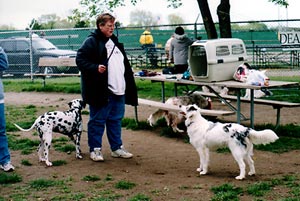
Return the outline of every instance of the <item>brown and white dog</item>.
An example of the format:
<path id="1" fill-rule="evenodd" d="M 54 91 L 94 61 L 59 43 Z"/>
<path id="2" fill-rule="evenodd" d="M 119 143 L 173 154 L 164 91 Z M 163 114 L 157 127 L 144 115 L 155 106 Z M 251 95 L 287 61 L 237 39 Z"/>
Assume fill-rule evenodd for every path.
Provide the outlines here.
<path id="1" fill-rule="evenodd" d="M 159 109 L 153 113 L 149 116 L 147 120 L 150 125 L 152 126 L 156 123 L 158 119 L 164 117 L 166 121 L 168 126 L 172 127 L 173 131 L 176 132 L 184 132 L 184 130 L 179 129 L 178 126 L 179 124 L 184 122 L 185 121 L 185 117 L 179 112 L 168 111 L 166 110 Z M 195 93 L 193 93 L 193 94 L 169 98 L 165 103 L 168 104 L 180 106 L 180 105 L 184 105 L 195 104 L 199 107 L 205 109 L 211 109 L 211 103 L 210 99 L 208 99 L 199 94 Z"/>

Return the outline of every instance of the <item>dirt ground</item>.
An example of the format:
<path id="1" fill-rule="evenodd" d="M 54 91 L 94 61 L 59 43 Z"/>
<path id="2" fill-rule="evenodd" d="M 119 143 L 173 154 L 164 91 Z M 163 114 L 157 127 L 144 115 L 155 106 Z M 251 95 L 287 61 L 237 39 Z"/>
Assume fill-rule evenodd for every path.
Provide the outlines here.
<path id="1" fill-rule="evenodd" d="M 300 150 L 277 154 L 254 150 L 254 158 L 257 174 L 242 181 L 237 181 L 233 178 L 239 173 L 237 164 L 229 153 L 211 153 L 210 173 L 200 177 L 196 169 L 199 165 L 199 158 L 194 148 L 189 144 L 180 139 L 163 137 L 156 131 L 135 131 L 123 129 L 123 142 L 126 148 L 135 156 L 131 159 L 118 159 L 110 157 L 110 151 L 105 134 L 103 148 L 105 162 L 94 162 L 89 159 L 86 128 L 88 116 L 84 114 L 84 130 L 81 141 L 83 156 L 82 160 L 75 159 L 74 154 L 67 154 L 50 149 L 50 160 L 65 160 L 68 164 L 48 168 L 42 163 L 38 162 L 37 154 L 23 155 L 18 151 L 12 151 L 12 161 L 16 168 L 16 173 L 22 176 L 23 181 L 8 187 L 0 186 L 0 194 L 9 200 L 9 195 L 16 193 L 18 186 L 27 184 L 31 181 L 41 178 L 66 180 L 71 194 L 84 193 L 82 200 L 89 200 L 101 196 L 105 197 L 105 193 L 112 195 L 121 195 L 114 198 L 101 200 L 127 200 L 139 194 L 145 195 L 153 200 L 209 200 L 214 196 L 211 187 L 229 183 L 239 187 L 244 187 L 257 182 L 280 178 L 286 175 L 299 175 L 300 159 Z M 56 106 L 61 110 L 67 110 L 67 102 L 75 98 L 80 98 L 79 94 L 33 93 L 5 93 L 5 105 L 26 105 L 30 104 L 39 106 L 50 105 Z M 255 109 L 255 124 L 268 123 L 276 123 L 276 111 L 271 107 L 258 105 Z M 281 124 L 300 123 L 299 114 L 300 108 L 287 109 L 283 108 L 281 114 Z M 63 193 L 56 190 L 48 190 L 33 192 L 23 200 L 48 200 Z M 262 199 L 269 200 L 277 200 L 288 196 L 286 190 L 276 188 Z M 122 180 L 130 181 L 137 185 L 131 190 L 120 190 L 114 187 L 115 183 Z M 156 108 L 138 106 L 139 120 L 145 120 Z M 102 180 L 94 182 L 88 182 L 81 180 L 88 175 L 98 175 Z M 134 108 L 129 105 L 126 109 L 126 117 L 134 118 Z M 240 200 L 251 200 L 256 199 L 246 193 L 240 196 Z M 247 117 L 249 109 L 249 104 L 242 104 L 242 111 Z M 20 163 L 23 159 L 28 160 L 34 165 L 26 167 Z M 32 138 L 32 132 L 17 132 L 22 136 Z M 213 107 L 227 109 L 224 105 L 214 101 Z M 226 121 L 236 121 L 235 115 L 220 119 Z M 111 181 L 104 180 L 109 175 L 113 177 Z M 54 135 L 60 137 L 60 133 Z"/>

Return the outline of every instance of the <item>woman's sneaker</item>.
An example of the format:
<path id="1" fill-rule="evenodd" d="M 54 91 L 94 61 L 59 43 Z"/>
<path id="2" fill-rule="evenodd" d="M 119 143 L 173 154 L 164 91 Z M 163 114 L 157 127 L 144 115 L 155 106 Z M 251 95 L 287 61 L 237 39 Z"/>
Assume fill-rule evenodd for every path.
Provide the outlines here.
<path id="1" fill-rule="evenodd" d="M 9 162 L 3 165 L 0 165 L 0 168 L 4 170 L 5 172 L 9 172 L 14 171 L 15 168 L 14 167 L 11 163 L 12 162 Z"/>
<path id="2" fill-rule="evenodd" d="M 128 151 L 123 148 L 123 146 L 121 146 L 120 149 L 118 149 L 112 152 L 111 155 L 112 157 L 121 158 L 132 158 L 133 156 L 134 155 L 128 152 Z"/>
<path id="3" fill-rule="evenodd" d="M 101 152 L 101 148 L 94 148 L 94 151 L 91 152 L 90 155 L 91 160 L 96 161 L 104 161 L 104 160 L 103 156 Z"/>

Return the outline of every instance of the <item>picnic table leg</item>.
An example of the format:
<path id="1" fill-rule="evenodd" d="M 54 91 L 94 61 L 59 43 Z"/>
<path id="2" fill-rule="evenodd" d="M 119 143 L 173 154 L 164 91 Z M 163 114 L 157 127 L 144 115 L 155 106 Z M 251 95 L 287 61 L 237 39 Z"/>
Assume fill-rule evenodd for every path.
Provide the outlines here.
<path id="1" fill-rule="evenodd" d="M 254 128 L 254 89 L 250 89 L 250 127 L 253 128 Z"/>
<path id="2" fill-rule="evenodd" d="M 162 95 L 161 93 L 162 97 L 162 101 L 164 104 L 165 100 L 165 87 L 164 82 L 161 82 L 161 89 Z"/>
<path id="3" fill-rule="evenodd" d="M 140 122 L 138 120 L 138 111 L 137 106 L 134 106 L 135 116 L 136 123 Z"/>
<path id="4" fill-rule="evenodd" d="M 237 111 L 236 109 L 237 117 L 237 123 L 240 124 L 241 122 L 241 99 L 240 101 L 241 91 L 239 90 L 237 90 Z"/>
<path id="5" fill-rule="evenodd" d="M 46 85 L 46 76 L 43 76 L 42 80 L 43 78 L 43 87 L 47 86 Z"/>
<path id="6" fill-rule="evenodd" d="M 280 123 L 280 111 L 281 107 L 276 107 L 277 111 L 277 116 L 275 129 L 277 129 L 279 127 Z M 274 107 L 273 106 L 273 108 L 274 108 Z"/>
<path id="7" fill-rule="evenodd" d="M 237 123 L 240 123 L 242 118 L 244 120 L 248 119 L 241 113 L 241 105 L 240 107 L 241 103 L 240 98 L 241 94 L 240 90 L 237 89 L 236 91 L 237 93 L 237 106 L 235 107 L 229 102 L 216 92 L 211 86 L 207 85 L 206 87 L 208 87 L 212 93 L 213 93 L 223 102 L 233 111 L 236 112 L 237 116 Z"/>
<path id="8" fill-rule="evenodd" d="M 152 80 L 151 82 L 153 83 L 154 82 L 161 82 L 161 97 L 163 104 L 165 101 L 165 88 L 164 81 L 156 81 Z"/>

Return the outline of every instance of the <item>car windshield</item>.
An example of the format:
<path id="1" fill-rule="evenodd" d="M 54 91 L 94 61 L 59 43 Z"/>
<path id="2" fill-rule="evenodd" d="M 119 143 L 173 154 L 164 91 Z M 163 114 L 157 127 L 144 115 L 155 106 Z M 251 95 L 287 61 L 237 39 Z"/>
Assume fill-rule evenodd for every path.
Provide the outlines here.
<path id="1" fill-rule="evenodd" d="M 35 47 L 35 49 L 40 50 L 52 50 L 57 49 L 57 47 L 47 40 L 33 40 L 33 47 Z"/>

